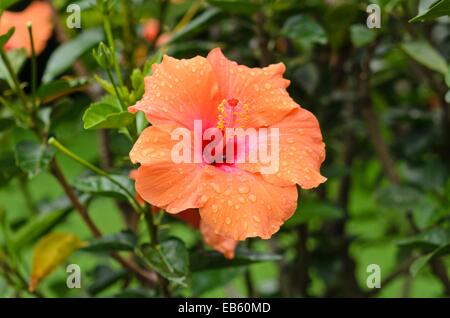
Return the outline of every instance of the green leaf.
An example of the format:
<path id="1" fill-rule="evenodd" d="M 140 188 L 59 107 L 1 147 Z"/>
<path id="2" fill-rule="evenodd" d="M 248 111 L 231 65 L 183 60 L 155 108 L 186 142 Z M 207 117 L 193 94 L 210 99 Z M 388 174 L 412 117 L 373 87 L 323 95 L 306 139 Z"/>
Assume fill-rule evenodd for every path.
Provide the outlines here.
<path id="1" fill-rule="evenodd" d="M 85 112 L 83 116 L 84 128 L 87 129 L 114 128 L 120 128 L 125 127 L 131 123 L 134 119 L 134 115 L 127 111 L 123 111 L 119 102 L 117 98 L 112 96 L 108 96 L 98 102 L 91 104 Z"/>
<path id="2" fill-rule="evenodd" d="M 192 272 L 190 283 L 190 287 L 192 291 L 192 297 L 201 297 L 203 293 L 213 290 L 217 288 L 221 288 L 226 285 L 236 277 L 239 275 L 242 275 L 245 269 L 244 267 L 236 267 L 234 268 L 227 268 L 212 270 L 204 270 L 196 272 Z"/>
<path id="3" fill-rule="evenodd" d="M 327 38 L 326 33 L 323 27 L 312 18 L 310 16 L 302 15 L 301 14 L 290 17 L 285 23 L 282 29 L 282 34 L 287 37 L 291 38 L 294 42 L 299 43 L 299 45 L 308 47 L 315 43 L 320 44 L 327 44 Z"/>
<path id="4" fill-rule="evenodd" d="M 7 131 L 13 127 L 15 126 L 15 120 L 11 118 L 0 118 L 0 133 L 3 132 Z"/>
<path id="5" fill-rule="evenodd" d="M 298 225 L 316 220 L 325 220 L 343 218 L 343 210 L 331 204 L 324 202 L 316 200 L 299 200 L 298 206 L 296 211 L 294 215 L 286 222 L 285 227 L 290 228 Z"/>
<path id="6" fill-rule="evenodd" d="M 16 232 L 12 239 L 13 244 L 15 248 L 19 249 L 33 242 L 44 234 L 63 221 L 69 214 L 72 209 L 70 208 L 70 204 L 67 204 L 67 206 L 58 209 L 51 212 L 41 214 L 28 222 Z"/>
<path id="7" fill-rule="evenodd" d="M 94 269 L 93 276 L 94 276 L 93 281 L 87 288 L 87 292 L 91 295 L 97 295 L 102 291 L 106 289 L 127 276 L 127 271 L 122 269 L 123 270 L 116 271 L 112 269 L 108 266 L 103 265 L 99 265 Z"/>
<path id="8" fill-rule="evenodd" d="M 142 98 L 144 91 L 145 87 L 144 82 L 144 75 L 140 69 L 134 69 L 131 75 L 131 82 L 133 90 L 131 96 L 133 104 L 134 103 Z"/>
<path id="9" fill-rule="evenodd" d="M 420 20 L 420 21 L 436 19 L 436 18 L 444 16 L 449 16 L 450 14 L 450 0 L 439 0 L 432 4 L 429 8 L 429 9 L 413 18 L 408 22 L 415 22 Z"/>
<path id="10" fill-rule="evenodd" d="M 16 28 L 12 27 L 5 33 L 6 34 L 0 35 L 0 50 L 3 50 L 4 45 L 6 44 L 14 33 L 15 29 Z"/>
<path id="11" fill-rule="evenodd" d="M 15 161 L 15 157 L 13 153 L 2 153 L 4 154 L 0 154 L 0 167 L 9 167 L 6 169 L 0 169 L 0 187 L 7 185 L 9 182 L 11 180 L 21 172 L 21 171 L 16 165 Z"/>
<path id="12" fill-rule="evenodd" d="M 88 78 L 78 78 L 74 79 L 64 79 L 53 81 L 46 83 L 39 87 L 37 93 L 37 97 L 40 99 L 41 103 L 48 103 L 57 99 L 64 96 L 69 95 L 77 91 L 81 91 L 87 86 L 88 82 Z"/>
<path id="13" fill-rule="evenodd" d="M 50 233 L 41 239 L 37 244 L 34 249 L 31 278 L 29 289 L 32 291 L 35 290 L 39 282 L 53 271 L 57 266 L 61 264 L 76 250 L 84 246 L 86 244 L 73 234 L 59 233 Z"/>
<path id="14" fill-rule="evenodd" d="M 0 12 L 6 9 L 14 4 L 20 0 L 2 0 L 0 3 Z"/>
<path id="15" fill-rule="evenodd" d="M 448 66 L 445 60 L 438 51 L 427 42 L 423 41 L 415 41 L 413 42 L 406 42 L 401 44 L 401 48 L 412 58 L 419 63 L 432 70 L 436 71 L 445 75 L 447 74 Z"/>
<path id="16" fill-rule="evenodd" d="M 103 40 L 104 36 L 103 32 L 101 28 L 94 28 L 83 32 L 75 38 L 61 45 L 53 52 L 48 61 L 43 77 L 43 82 L 48 82 L 60 75 L 72 66 L 79 57 L 98 43 Z"/>
<path id="17" fill-rule="evenodd" d="M 411 273 L 413 277 L 415 277 L 423 267 L 433 259 L 439 257 L 450 254 L 450 244 L 446 244 L 438 248 L 432 252 L 418 258 L 411 264 L 410 269 L 410 273 Z"/>
<path id="18" fill-rule="evenodd" d="M 117 233 L 105 236 L 101 238 L 89 242 L 87 246 L 82 249 L 86 251 L 97 252 L 122 251 L 133 251 L 137 245 L 138 241 L 136 234 L 129 230 L 126 230 L 119 233 Z"/>
<path id="19" fill-rule="evenodd" d="M 171 44 L 175 42 L 193 35 L 194 34 L 199 32 L 208 26 L 212 21 L 217 22 L 219 14 L 220 14 L 220 10 L 216 8 L 212 8 L 207 10 L 195 18 L 187 25 L 179 31 L 173 34 L 168 43 Z"/>
<path id="20" fill-rule="evenodd" d="M 144 76 L 148 76 L 152 75 L 152 68 L 153 64 L 157 64 L 161 63 L 163 56 L 163 52 L 160 50 L 158 50 L 152 57 L 145 62 L 144 68 L 143 72 Z"/>
<path id="21" fill-rule="evenodd" d="M 281 255 L 271 254 L 253 251 L 241 248 L 236 250 L 235 257 L 231 260 L 227 259 L 221 254 L 217 252 L 213 251 L 199 251 L 191 253 L 190 261 L 191 263 L 191 272 L 200 271 L 224 268 L 245 266 L 250 265 L 255 263 L 271 261 L 278 261 L 282 259 Z"/>
<path id="22" fill-rule="evenodd" d="M 41 171 L 46 170 L 49 164 L 52 159 L 55 152 L 53 148 L 38 143 L 34 141 L 30 141 L 26 140 L 28 141 L 23 141 L 17 144 L 15 152 L 16 163 L 23 171 L 27 173 L 29 178 L 33 177 L 40 173 Z"/>
<path id="23" fill-rule="evenodd" d="M 422 248 L 425 249 L 436 248 L 443 245 L 450 244 L 450 230 L 441 228 L 433 228 L 433 229 L 417 234 L 413 236 L 401 239 L 396 241 L 396 244 L 403 246 Z"/>
<path id="24" fill-rule="evenodd" d="M 233 13 L 248 15 L 251 15 L 258 11 L 261 7 L 261 4 L 257 3 L 247 0 L 208 0 L 208 3 L 221 9 L 226 12 Z"/>
<path id="25" fill-rule="evenodd" d="M 18 74 L 23 66 L 27 59 L 27 54 L 25 50 L 26 49 L 12 49 L 6 53 L 13 69 L 16 74 Z M 14 83 L 4 63 L 2 58 L 0 56 L 0 80 L 6 80 L 8 84 L 10 87 L 14 87 Z"/>
<path id="26" fill-rule="evenodd" d="M 123 197 L 129 199 L 129 195 L 120 187 L 107 178 L 103 176 L 96 176 L 80 177 L 74 181 L 73 186 L 80 191 L 92 194 L 107 196 L 112 197 Z M 134 187 L 134 183 L 131 179 L 126 176 L 120 175 L 111 175 L 111 177 L 118 182 L 127 189 L 132 194 L 135 192 Z"/>
<path id="27" fill-rule="evenodd" d="M 422 164 L 413 166 L 404 165 L 402 171 L 402 175 L 412 184 L 418 188 L 428 191 L 428 190 L 439 191 L 443 188 L 448 180 L 449 174 L 447 166 L 443 161 L 430 159 L 426 162 Z"/>
<path id="28" fill-rule="evenodd" d="M 181 286 L 186 286 L 186 281 L 189 270 L 189 259 L 187 250 L 184 242 L 176 238 L 170 238 L 155 247 L 148 245 L 144 245 L 142 248 L 143 255 L 151 268 L 153 269 L 169 280 Z"/>
<path id="29" fill-rule="evenodd" d="M 413 188 L 405 186 L 396 186 L 392 185 L 384 188 L 379 189 L 375 194 L 375 198 L 379 206 L 387 209 L 394 210 L 403 211 L 414 210 L 421 198 L 420 192 Z"/>
<path id="30" fill-rule="evenodd" d="M 359 48 L 369 44 L 374 41 L 377 35 L 376 29 L 370 29 L 366 26 L 361 24 L 355 24 L 357 25 L 352 25 L 350 29 L 350 37 L 352 42 L 355 47 Z"/>

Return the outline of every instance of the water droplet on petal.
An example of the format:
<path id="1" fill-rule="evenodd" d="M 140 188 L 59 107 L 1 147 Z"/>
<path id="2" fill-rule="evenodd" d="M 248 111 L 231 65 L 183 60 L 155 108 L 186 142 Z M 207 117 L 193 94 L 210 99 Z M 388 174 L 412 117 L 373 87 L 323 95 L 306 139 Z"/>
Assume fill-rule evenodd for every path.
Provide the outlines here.
<path id="1" fill-rule="evenodd" d="M 213 182 L 211 182 L 210 185 L 213 189 L 215 191 L 218 193 L 221 193 L 221 189 L 219 185 Z"/>
<path id="2" fill-rule="evenodd" d="M 207 195 L 202 195 L 200 199 L 201 204 L 202 203 L 206 203 L 208 200 L 209 199 Z"/>
<path id="3" fill-rule="evenodd" d="M 249 192 L 249 188 L 246 186 L 240 186 L 238 189 L 239 193 L 244 194 Z"/>
<path id="4" fill-rule="evenodd" d="M 225 222 L 227 225 L 231 224 L 231 219 L 228 217 L 226 217 Z"/>
<path id="5" fill-rule="evenodd" d="M 249 197 L 248 197 L 251 202 L 255 203 L 257 200 L 256 196 L 254 194 L 250 194 Z"/>

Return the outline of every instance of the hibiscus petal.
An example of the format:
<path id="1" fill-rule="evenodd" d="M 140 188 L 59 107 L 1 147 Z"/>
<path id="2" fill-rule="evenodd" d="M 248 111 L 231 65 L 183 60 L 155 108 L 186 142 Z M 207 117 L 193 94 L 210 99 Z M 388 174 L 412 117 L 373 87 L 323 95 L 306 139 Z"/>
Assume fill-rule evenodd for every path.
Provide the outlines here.
<path id="1" fill-rule="evenodd" d="M 173 162 L 171 156 L 171 152 L 174 146 L 179 141 L 171 139 L 171 133 L 176 126 L 164 125 L 160 126 L 152 126 L 145 128 L 139 136 L 130 153 L 130 158 L 133 163 L 148 164 L 166 162 Z"/>
<path id="2" fill-rule="evenodd" d="M 140 163 L 141 167 L 132 176 L 136 181 L 136 190 L 140 197 L 151 204 L 162 208 L 171 213 L 176 213 L 191 208 L 197 208 L 202 205 L 199 199 L 201 198 L 201 184 L 203 164 L 189 163 L 174 163 L 171 154 L 174 145 L 179 142 L 171 139 L 170 133 L 174 127 L 169 125 L 162 125 L 148 127 L 142 132 L 133 147 L 130 153 L 130 158 L 133 163 Z"/>
<path id="3" fill-rule="evenodd" d="M 218 88 L 215 76 L 211 66 L 205 58 L 198 56 L 191 59 L 185 59 L 179 60 L 168 56 L 164 56 L 162 63 L 153 66 L 153 74 L 149 77 L 145 77 L 145 93 L 143 97 L 136 105 L 129 107 L 129 112 L 144 111 L 149 121 L 154 125 L 169 123 L 193 129 L 193 121 L 200 118 L 205 129 L 211 126 L 215 126 L 217 122 L 217 107 L 220 102 L 217 92 Z"/>
<path id="4" fill-rule="evenodd" d="M 29 57 L 31 55 L 31 46 L 27 26 L 28 22 L 31 22 L 33 27 L 33 37 L 36 54 L 39 55 L 44 50 L 45 46 L 53 31 L 52 16 L 53 12 L 51 7 L 47 2 L 39 1 L 33 1 L 26 9 L 21 12 L 15 12 L 5 11 L 0 20 L 0 34 L 6 33 L 11 27 L 15 26 L 15 31 L 7 45 L 8 49 L 25 48 Z"/>
<path id="5" fill-rule="evenodd" d="M 204 222 L 200 222 L 200 230 L 203 236 L 205 243 L 214 249 L 223 254 L 226 258 L 230 259 L 234 258 L 235 250 L 238 244 L 238 241 L 216 234 L 211 226 L 208 225 Z"/>
<path id="6" fill-rule="evenodd" d="M 147 165 L 143 165 L 138 169 L 135 186 L 137 192 L 146 202 L 164 209 L 170 213 L 178 213 L 190 208 L 198 208 L 203 206 L 201 182 L 202 180 L 202 166 L 197 164 L 175 164 L 168 162 L 166 163 L 158 163 Z"/>
<path id="7" fill-rule="evenodd" d="M 175 217 L 182 220 L 187 223 L 191 226 L 196 229 L 198 229 L 200 225 L 200 217 L 198 209 L 189 209 L 184 211 L 183 211 L 174 215 L 174 217 Z"/>
<path id="8" fill-rule="evenodd" d="M 257 127 L 266 126 L 281 119 L 297 106 L 294 101 L 290 98 L 286 90 L 290 82 L 282 77 L 285 71 L 285 67 L 283 63 L 274 64 L 264 68 L 250 68 L 227 59 L 218 47 L 211 51 L 207 57 L 215 72 L 219 86 L 219 94 L 222 100 L 227 100 L 236 99 L 249 106 L 249 112 L 248 121 L 245 126 L 250 127 Z"/>
<path id="9" fill-rule="evenodd" d="M 204 205 L 200 210 L 201 220 L 213 229 L 216 234 L 236 240 L 243 240 L 248 237 L 254 237 L 258 236 L 264 239 L 268 239 L 279 229 L 280 225 L 294 213 L 297 203 L 297 191 L 295 186 L 279 187 L 269 183 L 260 175 L 238 170 L 227 172 L 208 165 L 205 169 L 204 187 L 202 199 Z"/>
<path id="10" fill-rule="evenodd" d="M 320 167 L 325 158 L 325 148 L 317 119 L 312 113 L 302 108 L 299 107 L 277 123 L 270 126 L 268 130 L 270 136 L 270 128 L 279 128 L 279 163 L 277 172 L 264 174 L 263 166 L 268 166 L 260 163 L 243 163 L 237 165 L 241 168 L 251 172 L 258 172 L 262 173 L 265 180 L 279 186 L 286 186 L 295 184 L 299 184 L 302 188 L 307 189 L 313 188 L 326 181 L 326 178 L 320 174 Z M 271 138 L 265 140 L 271 149 Z"/>

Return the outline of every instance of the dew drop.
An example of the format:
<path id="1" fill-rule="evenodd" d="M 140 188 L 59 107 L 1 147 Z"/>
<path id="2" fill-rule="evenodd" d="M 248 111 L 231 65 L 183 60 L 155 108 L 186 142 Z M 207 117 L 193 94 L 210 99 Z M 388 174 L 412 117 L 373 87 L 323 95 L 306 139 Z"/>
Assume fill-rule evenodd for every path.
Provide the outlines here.
<path id="1" fill-rule="evenodd" d="M 215 192 L 220 193 L 221 193 L 221 189 L 219 185 L 213 182 L 211 182 L 210 185 L 213 189 Z"/>
<path id="2" fill-rule="evenodd" d="M 255 203 L 257 200 L 256 196 L 254 194 L 250 194 L 249 197 L 248 197 L 251 202 Z"/>
<path id="3" fill-rule="evenodd" d="M 209 199 L 207 195 L 202 195 L 200 199 L 201 204 L 202 203 L 206 203 L 208 200 Z"/>
<path id="4" fill-rule="evenodd" d="M 248 193 L 249 192 L 249 188 L 246 186 L 241 186 L 238 188 L 238 192 L 242 194 Z"/>
<path id="5" fill-rule="evenodd" d="M 231 224 L 231 219 L 228 217 L 226 217 L 225 222 L 227 225 Z"/>

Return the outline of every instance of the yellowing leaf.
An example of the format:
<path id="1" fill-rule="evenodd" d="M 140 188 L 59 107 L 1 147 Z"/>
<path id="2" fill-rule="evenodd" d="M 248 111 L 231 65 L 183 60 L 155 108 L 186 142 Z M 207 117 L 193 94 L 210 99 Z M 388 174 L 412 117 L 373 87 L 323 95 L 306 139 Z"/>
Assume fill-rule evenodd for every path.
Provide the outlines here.
<path id="1" fill-rule="evenodd" d="M 34 249 L 31 279 L 29 286 L 29 291 L 34 291 L 40 281 L 52 272 L 56 267 L 62 263 L 76 250 L 87 245 L 73 234 L 61 233 L 54 232 L 43 237 L 37 244 Z"/>

